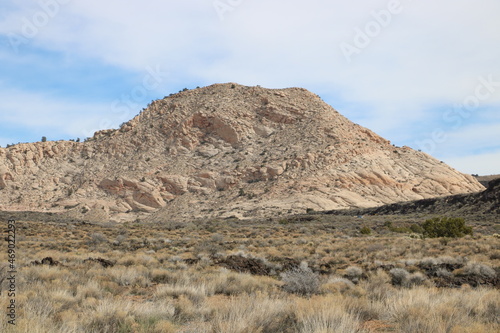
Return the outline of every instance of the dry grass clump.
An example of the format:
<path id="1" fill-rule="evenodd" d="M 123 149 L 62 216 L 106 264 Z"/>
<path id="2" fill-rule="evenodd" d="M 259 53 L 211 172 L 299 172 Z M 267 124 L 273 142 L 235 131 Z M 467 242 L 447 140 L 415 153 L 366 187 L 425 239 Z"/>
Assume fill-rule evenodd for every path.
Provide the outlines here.
<path id="1" fill-rule="evenodd" d="M 296 303 L 297 328 L 294 332 L 367 332 L 361 328 L 361 320 L 357 315 L 346 311 L 343 302 L 336 297 L 331 295 L 327 296 L 316 296 L 306 300 L 298 300 Z"/>
<path id="2" fill-rule="evenodd" d="M 221 294 L 229 296 L 234 295 L 247 294 L 268 293 L 272 294 L 278 289 L 278 282 L 274 279 L 268 277 L 256 276 L 246 273 L 237 273 L 226 270 L 221 270 L 216 280 L 215 289 L 215 294 Z"/>
<path id="3" fill-rule="evenodd" d="M 150 332 L 155 330 L 157 326 L 166 325 L 165 322 L 171 322 L 175 310 L 173 305 L 167 302 L 156 302 L 155 304 L 147 303 L 139 304 L 129 301 L 105 299 L 101 301 L 95 306 L 89 309 L 89 316 L 81 320 L 80 327 L 87 332 Z"/>
<path id="4" fill-rule="evenodd" d="M 293 293 L 304 296 L 309 296 L 315 294 L 319 292 L 320 284 L 320 280 L 318 274 L 313 272 L 308 266 L 306 262 L 302 262 L 300 266 L 292 269 L 281 274 L 282 281 L 284 282 L 283 289 L 289 293 Z"/>
<path id="5" fill-rule="evenodd" d="M 294 328 L 296 320 L 291 301 L 285 298 L 277 298 L 259 294 L 255 295 L 243 295 L 237 298 L 233 297 L 224 300 L 218 304 L 212 304 L 216 310 L 211 319 L 212 332 L 232 332 L 236 333 L 241 332 L 297 332 Z"/>
<path id="6" fill-rule="evenodd" d="M 322 284 L 320 288 L 320 293 L 324 294 L 329 293 L 338 293 L 343 294 L 354 289 L 355 287 L 354 283 L 351 281 L 345 278 L 336 276 L 330 276 L 327 281 Z"/>
<path id="7" fill-rule="evenodd" d="M 492 278 L 496 277 L 497 274 L 495 270 L 487 265 L 475 262 L 469 262 L 463 269 L 460 273 L 464 275 L 474 276 L 482 278 Z"/>
<path id="8" fill-rule="evenodd" d="M 373 301 L 379 302 L 383 302 L 394 295 L 396 289 L 391 282 L 391 277 L 383 270 L 379 269 L 376 271 L 371 273 L 368 279 L 360 285 L 367 291 L 367 298 Z"/>
<path id="9" fill-rule="evenodd" d="M 106 270 L 106 275 L 110 277 L 112 281 L 116 282 L 119 286 L 139 286 L 144 288 L 151 285 L 150 274 L 149 269 L 141 265 L 131 267 L 117 266 L 110 268 Z"/>
<path id="10" fill-rule="evenodd" d="M 425 283 L 427 279 L 425 275 L 420 272 L 410 273 L 402 268 L 395 268 L 388 271 L 392 278 L 392 284 L 397 286 L 412 287 L 421 285 Z"/>
<path id="11" fill-rule="evenodd" d="M 433 288 L 425 288 L 421 287 L 413 289 L 402 289 L 397 292 L 395 302 L 390 306 L 391 310 L 392 320 L 396 323 L 397 331 L 410 333 L 423 332 L 454 332 L 470 327 L 481 327 L 485 328 L 485 332 L 493 332 L 488 328 L 498 327 L 498 316 L 491 313 L 497 311 L 500 304 L 500 299 L 492 300 L 490 293 L 497 294 L 499 293 L 483 289 L 471 291 L 464 289 L 450 292 Z M 488 299 L 486 307 L 482 301 L 483 298 Z"/>

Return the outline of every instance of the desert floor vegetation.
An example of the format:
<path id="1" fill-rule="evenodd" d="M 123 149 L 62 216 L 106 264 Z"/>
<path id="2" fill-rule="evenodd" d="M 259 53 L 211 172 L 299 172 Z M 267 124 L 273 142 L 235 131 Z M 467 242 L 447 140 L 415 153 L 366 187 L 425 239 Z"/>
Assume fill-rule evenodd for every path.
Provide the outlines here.
<path id="1" fill-rule="evenodd" d="M 5 314 L 0 322 L 0 332 L 229 332 L 452 332 L 500 332 L 500 239 L 493 236 L 496 221 L 473 223 L 474 234 L 459 238 L 419 238 L 413 232 L 412 223 L 426 220 L 382 216 L 361 218 L 340 216 L 309 216 L 260 221 L 214 220 L 183 224 L 159 223 L 92 224 L 77 222 L 55 222 L 17 221 L 17 326 L 8 325 Z M 4 280 L 0 297 L 0 306 L 5 310 L 9 301 Z M 1 250 L 0 263 L 7 263 L 7 250 Z M 8 268 L 0 264 L 0 281 Z M 370 229 L 370 233 L 361 232 L 361 228 Z"/>

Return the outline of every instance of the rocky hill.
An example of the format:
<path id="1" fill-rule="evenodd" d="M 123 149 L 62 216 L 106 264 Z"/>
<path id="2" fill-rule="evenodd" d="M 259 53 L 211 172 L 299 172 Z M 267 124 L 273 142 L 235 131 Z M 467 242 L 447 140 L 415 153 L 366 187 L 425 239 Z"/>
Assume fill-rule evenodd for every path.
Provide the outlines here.
<path id="1" fill-rule="evenodd" d="M 183 220 L 192 218 L 231 217 L 244 218 L 303 212 L 307 209 L 326 210 L 356 207 L 373 207 L 389 203 L 480 191 L 485 188 L 471 176 L 462 174 L 428 155 L 405 147 L 395 147 L 387 140 L 367 129 L 351 122 L 311 92 L 300 88 L 272 89 L 242 86 L 228 83 L 182 92 L 152 103 L 136 117 L 115 130 L 99 131 L 87 142 L 58 141 L 21 144 L 0 149 L 0 210 L 45 211 L 60 212 L 71 218 L 101 221 L 106 220 L 127 221 L 153 214 L 158 219 Z"/>

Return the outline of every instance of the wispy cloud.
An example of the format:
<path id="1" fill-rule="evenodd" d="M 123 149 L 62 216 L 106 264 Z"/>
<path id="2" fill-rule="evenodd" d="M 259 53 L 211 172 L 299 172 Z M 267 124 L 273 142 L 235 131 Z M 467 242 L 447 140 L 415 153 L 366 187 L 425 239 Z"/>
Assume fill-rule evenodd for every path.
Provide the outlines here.
<path id="1" fill-rule="evenodd" d="M 461 156 L 469 154 L 474 154 L 474 152 L 488 152 L 500 150 L 500 142 L 499 138 L 500 128 L 500 123 L 490 123 L 488 124 L 476 124 L 464 127 L 462 129 L 446 133 L 446 140 L 438 146 L 436 153 L 441 156 L 450 156 L 457 155 Z"/>
<path id="2" fill-rule="evenodd" d="M 5 89 L 0 90 L 0 98 L 2 101 L 2 112 L 0 115 L 0 120 L 3 132 L 0 136 L 0 144 L 4 145 L 22 140 L 23 139 L 14 140 L 12 130 L 23 128 L 29 132 L 29 137 L 39 140 L 42 135 L 47 137 L 52 140 L 76 137 L 84 138 L 86 133 L 100 128 L 101 122 L 104 114 L 108 111 L 109 104 L 78 103 L 51 98 L 42 94 L 28 93 L 20 91 Z M 9 137 L 5 138 L 3 133 L 9 133 Z M 108 125 L 117 125 L 111 123 Z"/>
<path id="3" fill-rule="evenodd" d="M 98 99 L 88 92 L 84 104 L 99 104 L 112 102 L 138 85 L 148 67 L 160 66 L 169 75 L 151 95 L 160 95 L 185 86 L 234 81 L 244 84 L 271 87 L 301 86 L 318 93 L 329 103 L 354 121 L 370 128 L 397 143 L 415 146 L 416 141 L 428 139 L 434 129 L 441 129 L 456 141 L 460 133 L 476 123 L 472 118 L 465 119 L 459 130 L 451 123 L 443 122 L 443 114 L 475 92 L 480 77 L 492 76 L 500 82 L 500 35 L 499 2 L 492 0 L 469 1 L 465 0 L 420 1 L 400 0 L 366 0 L 348 4 L 338 0 L 327 2 L 321 0 L 303 1 L 220 1 L 232 7 L 223 13 L 223 20 L 213 1 L 197 0 L 180 2 L 150 1 L 65 1 L 59 11 L 21 51 L 15 59 L 5 43 L 0 48 L 0 57 L 6 64 L 20 66 L 18 58 L 25 59 L 38 71 L 45 66 L 40 50 L 57 55 L 58 61 L 64 59 L 65 72 L 77 78 L 87 73 L 97 75 L 106 66 L 116 69 L 116 76 L 71 81 L 58 74 L 51 75 L 49 90 L 59 89 L 59 97 L 66 92 L 77 110 L 78 94 L 99 84 Z M 0 34 L 21 33 L 23 18 L 30 19 L 40 9 L 36 1 L 4 7 Z M 491 125 L 500 123 L 496 110 L 500 104 L 500 92 L 496 91 L 486 100 L 482 100 L 474 118 Z M 468 141 L 462 139 L 462 145 L 445 145 L 449 154 L 457 156 L 481 150 L 480 144 L 492 139 L 493 134 L 478 131 L 474 135 L 489 139 Z M 27 93 L 43 94 L 47 92 L 40 84 L 26 84 L 12 72 L 0 70 L 0 81 Z M 369 34 L 369 43 L 347 62 L 340 45 L 354 42 L 359 31 Z M 376 18 L 396 5 L 401 9 L 393 13 L 387 24 Z M 101 64 L 81 71 L 78 62 Z M 118 71 L 122 69 L 130 80 L 126 86 Z M 55 97 L 53 102 L 65 105 L 69 98 Z M 112 115 L 110 108 L 102 107 L 103 118 Z M 74 112 L 75 120 L 83 110 Z M 45 78 L 39 74 L 39 82 Z"/>
<path id="4" fill-rule="evenodd" d="M 445 162 L 450 165 L 455 166 L 455 168 L 464 173 L 472 174 L 487 175 L 498 175 L 498 167 L 500 164 L 500 149 L 495 151 L 487 153 L 455 157 L 449 157 L 444 159 L 444 163 Z"/>

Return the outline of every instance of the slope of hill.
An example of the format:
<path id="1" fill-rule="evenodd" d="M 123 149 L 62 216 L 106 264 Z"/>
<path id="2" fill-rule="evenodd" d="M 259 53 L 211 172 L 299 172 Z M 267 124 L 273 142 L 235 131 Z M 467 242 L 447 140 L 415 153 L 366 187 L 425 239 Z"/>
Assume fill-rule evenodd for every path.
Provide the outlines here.
<path id="1" fill-rule="evenodd" d="M 390 204 L 374 208 L 354 210 L 327 211 L 322 213 L 328 214 L 349 215 L 386 215 L 422 213 L 427 214 L 449 214 L 457 216 L 489 214 L 500 216 L 500 179 L 490 180 L 489 185 L 487 189 L 478 193 L 456 195 L 436 198 L 432 198 L 408 202 L 403 202 Z"/>
<path id="2" fill-rule="evenodd" d="M 275 89 L 242 86 L 228 83 L 187 91 L 154 102 L 140 114 L 117 130 L 98 131 L 89 141 L 80 143 L 65 141 L 21 144 L 0 149 L 0 210 L 12 210 L 64 212 L 67 216 L 89 220 L 132 220 L 153 213 L 156 219 L 182 220 L 191 218 L 232 216 L 243 218 L 281 213 L 301 213 L 307 209 L 324 210 L 357 207 L 372 207 L 394 202 L 481 191 L 483 187 L 471 176 L 462 174 L 430 156 L 407 147 L 397 147 L 371 131 L 348 120 L 314 94 L 301 88 Z"/>

